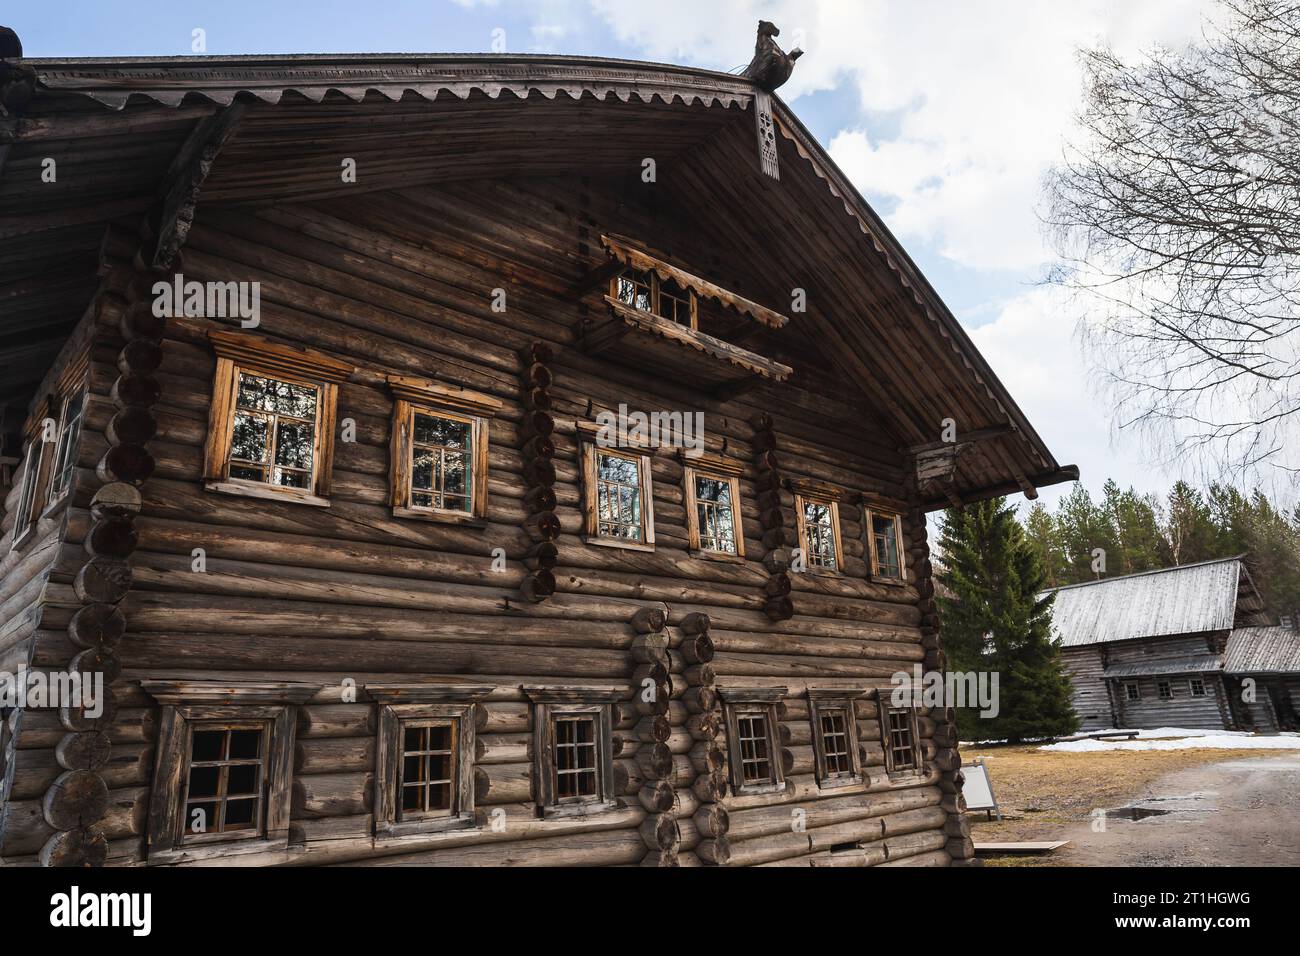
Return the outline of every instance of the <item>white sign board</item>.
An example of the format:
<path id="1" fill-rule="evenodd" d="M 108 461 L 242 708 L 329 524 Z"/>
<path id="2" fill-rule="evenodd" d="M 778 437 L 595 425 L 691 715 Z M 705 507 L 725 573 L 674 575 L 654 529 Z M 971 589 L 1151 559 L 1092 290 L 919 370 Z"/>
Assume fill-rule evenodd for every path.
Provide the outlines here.
<path id="1" fill-rule="evenodd" d="M 965 780 L 962 791 L 968 810 L 998 810 L 993 794 L 987 772 L 987 767 L 980 762 L 963 767 L 963 772 Z"/>

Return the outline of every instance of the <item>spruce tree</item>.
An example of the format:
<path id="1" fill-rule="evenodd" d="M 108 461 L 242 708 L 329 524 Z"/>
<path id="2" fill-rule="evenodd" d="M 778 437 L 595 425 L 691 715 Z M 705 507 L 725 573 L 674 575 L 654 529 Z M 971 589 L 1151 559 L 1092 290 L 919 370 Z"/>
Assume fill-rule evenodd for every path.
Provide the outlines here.
<path id="1" fill-rule="evenodd" d="M 999 673 L 998 716 L 981 719 L 978 707 L 958 708 L 958 728 L 964 740 L 1021 740 L 1070 734 L 1079 726 L 1071 705 L 1071 687 L 1062 667 L 1059 648 L 1051 636 L 1051 597 L 1038 598 L 1047 582 L 1043 562 L 1036 548 L 1027 540 L 1014 511 L 1003 498 L 946 512 L 940 540 L 944 563 L 937 576 L 951 596 L 938 597 L 949 670 Z"/>

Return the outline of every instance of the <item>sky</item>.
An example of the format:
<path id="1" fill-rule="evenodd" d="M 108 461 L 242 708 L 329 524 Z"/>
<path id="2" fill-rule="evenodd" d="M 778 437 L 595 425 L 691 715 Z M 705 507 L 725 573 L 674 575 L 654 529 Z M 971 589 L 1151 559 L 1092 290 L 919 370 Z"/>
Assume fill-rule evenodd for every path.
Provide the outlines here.
<path id="1" fill-rule="evenodd" d="M 654 60 L 721 70 L 742 69 L 752 54 L 757 19 L 771 20 L 782 29 L 780 43 L 806 51 L 781 94 L 884 219 L 961 322 L 1061 463 L 1076 463 L 1094 496 L 1107 478 L 1161 495 L 1177 477 L 1202 481 L 1186 462 L 1160 462 L 1140 438 L 1117 430 L 1076 336 L 1079 304 L 1041 281 L 1053 258 L 1040 230 L 1042 177 L 1060 154 L 1081 96 L 1077 49 L 1101 42 L 1132 56 L 1155 45 L 1176 48 L 1198 37 L 1212 0 L 948 0 L 652 0 L 382 0 L 360 5 L 353 0 L 185 2 L 181 0 L 51 1 L 11 6 L 0 19 L 19 33 L 27 56 L 181 55 L 192 52 L 194 30 L 202 30 L 208 54 L 504 51 L 595 55 Z M 1049 505 L 1070 486 L 1042 491 Z"/>

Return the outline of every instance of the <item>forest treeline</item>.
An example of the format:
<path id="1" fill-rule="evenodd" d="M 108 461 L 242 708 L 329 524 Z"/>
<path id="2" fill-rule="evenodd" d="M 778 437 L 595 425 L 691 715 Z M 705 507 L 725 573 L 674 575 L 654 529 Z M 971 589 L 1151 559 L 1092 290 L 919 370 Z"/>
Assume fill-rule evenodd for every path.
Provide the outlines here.
<path id="1" fill-rule="evenodd" d="M 1080 483 L 1052 509 L 1036 501 L 1023 520 L 1027 541 L 1039 552 L 1049 587 L 1181 565 L 1246 553 L 1252 576 L 1274 614 L 1293 614 L 1300 609 L 1300 507 L 1290 512 L 1277 506 L 1259 489 L 1247 495 L 1232 487 L 1214 482 L 1202 491 L 1183 481 L 1174 485 L 1165 498 L 1121 489 L 1115 481 L 1108 479 L 1097 502 Z M 1097 548 L 1104 552 L 1104 571 L 1094 570 Z"/>

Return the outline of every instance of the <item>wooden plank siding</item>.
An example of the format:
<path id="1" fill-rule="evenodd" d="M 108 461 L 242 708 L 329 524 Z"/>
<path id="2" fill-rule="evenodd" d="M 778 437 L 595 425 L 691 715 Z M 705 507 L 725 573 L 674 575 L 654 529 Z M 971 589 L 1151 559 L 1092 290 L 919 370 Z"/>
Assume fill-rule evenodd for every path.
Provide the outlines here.
<path id="1" fill-rule="evenodd" d="M 893 780 L 885 771 L 875 700 L 856 702 L 864 784 L 860 789 L 819 789 L 805 693 L 808 687 L 878 688 L 923 659 L 921 596 L 911 566 L 924 547 L 924 528 L 902 521 L 906 583 L 869 581 L 862 493 L 909 501 L 905 459 L 874 401 L 828 364 L 796 315 L 787 330 L 759 329 L 745 346 L 797 370 L 788 383 L 767 383 L 725 402 L 673 377 L 609 364 L 580 351 L 583 322 L 596 317 L 600 290 L 578 304 L 566 292 L 593 264 L 603 230 L 639 238 L 743 295 L 747 269 L 698 234 L 687 212 L 644 205 L 616 179 L 565 177 L 447 183 L 254 209 L 200 206 L 183 254 L 186 280 L 261 282 L 261 335 L 328 353 L 359 369 L 338 387 L 337 420 L 355 425 L 355 441 L 336 440 L 328 508 L 234 496 L 203 488 L 203 458 L 215 360 L 205 332 L 234 324 L 194 318 L 169 320 L 161 369 L 153 475 L 144 486 L 131 591 L 120 605 L 128 621 L 110 767 L 101 772 L 111 791 L 105 829 L 111 864 L 142 861 L 160 709 L 137 685 L 145 677 L 302 681 L 322 685 L 299 714 L 288 851 L 245 862 L 392 865 L 623 865 L 644 859 L 636 713 L 623 703 L 615 706 L 613 767 L 624 809 L 588 817 L 538 819 L 534 805 L 532 712 L 520 685 L 556 681 L 628 682 L 632 613 L 649 604 L 667 608 L 670 649 L 681 644 L 686 615 L 708 613 L 718 684 L 788 688 L 779 725 L 787 785 L 782 793 L 727 798 L 734 865 L 843 865 L 830 847 L 856 841 L 855 863 L 946 864 L 953 796 L 941 789 L 933 715 L 917 722 L 925 773 Z M 739 485 L 746 557 L 716 562 L 689 554 L 682 463 L 669 448 L 652 452 L 655 546 L 651 553 L 584 544 L 576 424 L 624 403 L 633 409 L 705 412 L 705 450 L 746 462 Z M 375 704 L 344 699 L 343 680 L 365 683 L 438 681 L 493 685 L 477 735 L 475 806 L 503 810 L 506 825 L 394 840 L 374 833 Z M 392 373 L 430 378 L 484 392 L 503 403 L 491 421 L 487 511 L 481 528 L 395 518 L 389 507 Z M 794 618 L 774 624 L 765 613 L 762 527 L 752 467 L 754 419 L 771 414 L 783 474 L 841 487 L 842 575 L 792 575 Z M 538 604 L 520 598 L 527 550 L 520 350 L 536 340 L 554 347 L 555 490 L 561 527 L 556 595 Z M 7 862 L 29 862 L 53 831 L 41 817 L 40 797 L 58 770 L 52 756 L 58 724 L 42 713 L 23 732 L 2 852 Z M 41 586 L 3 578 L 18 603 L 2 620 L 16 620 L 43 591 L 38 618 L 10 644 L 36 630 L 36 666 L 62 667 L 76 652 L 65 631 L 78 599 L 54 553 L 21 572 Z M 696 862 L 709 838 L 697 829 L 685 659 L 673 650 L 669 740 L 682 863 Z M 90 469 L 106 450 L 104 394 L 120 341 L 112 329 L 98 329 L 91 359 L 96 392 L 78 461 Z M 50 527 L 48 548 L 76 567 L 86 522 L 84 493 L 70 510 L 67 537 Z M 806 829 L 791 831 L 791 808 L 807 810 Z M 507 293 L 504 315 L 491 308 L 493 289 Z M 193 570 L 194 549 L 202 549 L 207 568 Z M 492 569 L 496 548 L 505 549 L 505 568 Z"/>

